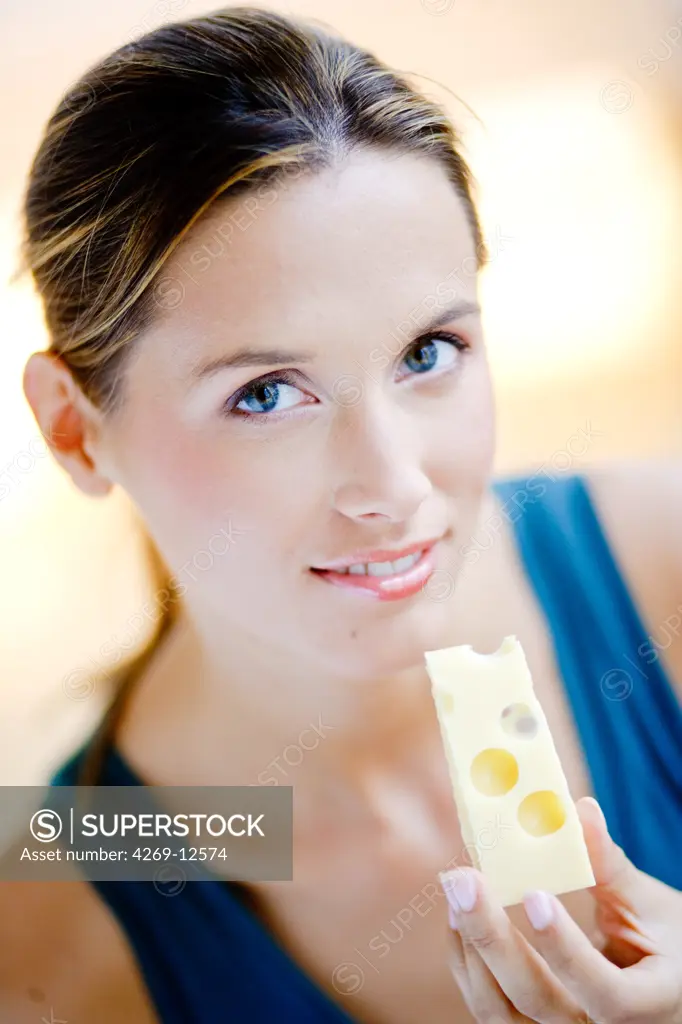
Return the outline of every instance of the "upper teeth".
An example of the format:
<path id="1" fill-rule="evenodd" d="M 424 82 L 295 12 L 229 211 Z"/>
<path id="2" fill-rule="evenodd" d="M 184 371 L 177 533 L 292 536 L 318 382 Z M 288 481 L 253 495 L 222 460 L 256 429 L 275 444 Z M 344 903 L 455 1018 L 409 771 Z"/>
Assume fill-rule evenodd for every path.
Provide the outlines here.
<path id="1" fill-rule="evenodd" d="M 355 564 L 343 569 L 336 570 L 337 572 L 361 575 L 386 576 L 405 571 L 417 563 L 422 556 L 423 551 L 418 551 L 414 553 L 398 559 L 392 562 L 388 561 L 364 563 Z"/>

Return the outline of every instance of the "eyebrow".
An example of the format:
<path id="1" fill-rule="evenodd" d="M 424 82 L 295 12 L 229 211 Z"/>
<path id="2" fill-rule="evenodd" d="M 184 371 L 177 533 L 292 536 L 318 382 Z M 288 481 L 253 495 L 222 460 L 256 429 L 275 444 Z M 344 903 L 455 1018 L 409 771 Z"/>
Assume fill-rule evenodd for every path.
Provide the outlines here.
<path id="1" fill-rule="evenodd" d="M 275 348 L 267 349 L 245 347 L 229 355 L 223 355 L 191 369 L 192 376 L 199 379 L 205 379 L 223 369 L 259 366 L 286 365 L 293 363 L 311 363 L 315 357 L 310 353 Z M 473 313 L 480 314 L 482 309 L 477 302 L 460 300 L 443 309 L 419 329 L 415 335 L 415 339 L 423 334 L 437 329 L 447 323 Z"/>
<path id="2" fill-rule="evenodd" d="M 260 349 L 245 347 L 230 355 L 223 355 L 192 369 L 192 375 L 201 379 L 209 377 L 218 371 L 227 368 L 236 368 L 250 366 L 275 365 L 282 365 L 290 363 L 303 363 L 313 361 L 313 356 L 309 353 L 279 349 Z"/>
<path id="3" fill-rule="evenodd" d="M 449 322 L 459 319 L 471 314 L 475 314 L 480 315 L 482 311 L 478 302 L 467 300 L 458 300 L 439 312 L 429 321 L 421 327 L 418 334 L 415 334 L 415 339 L 427 332 L 435 330 Z"/>

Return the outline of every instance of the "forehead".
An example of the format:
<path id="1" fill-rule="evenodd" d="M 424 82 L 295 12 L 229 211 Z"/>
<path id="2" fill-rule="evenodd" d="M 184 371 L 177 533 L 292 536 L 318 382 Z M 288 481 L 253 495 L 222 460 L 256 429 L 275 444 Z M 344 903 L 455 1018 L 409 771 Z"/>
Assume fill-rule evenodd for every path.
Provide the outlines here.
<path id="1" fill-rule="evenodd" d="M 163 267 L 155 292 L 159 309 L 158 324 L 152 328 L 150 342 L 163 336 L 167 359 L 170 339 L 179 373 L 186 373 L 197 359 L 222 355 L 233 341 L 268 342 L 273 331 L 314 341 L 316 332 L 356 331 L 361 321 L 366 331 L 388 331 L 433 292 L 440 282 L 457 280 L 458 297 L 475 298 L 475 244 L 463 204 L 443 169 L 433 158 L 365 150 L 355 151 L 331 169 L 285 176 L 282 183 L 263 186 L 252 194 L 218 201 L 193 227 Z"/>

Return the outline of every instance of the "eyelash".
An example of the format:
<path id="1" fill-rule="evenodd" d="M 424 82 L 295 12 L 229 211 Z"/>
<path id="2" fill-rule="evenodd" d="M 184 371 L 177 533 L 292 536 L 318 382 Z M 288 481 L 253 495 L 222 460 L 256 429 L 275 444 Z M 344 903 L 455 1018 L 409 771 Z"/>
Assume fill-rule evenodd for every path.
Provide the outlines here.
<path id="1" fill-rule="evenodd" d="M 222 411 L 227 415 L 232 415 L 246 420 L 271 422 L 279 417 L 287 415 L 286 411 L 270 413 L 251 413 L 236 409 L 239 403 L 257 388 L 270 383 L 286 384 L 300 389 L 300 376 L 294 370 L 286 369 L 277 370 L 251 381 L 236 392 L 223 404 Z M 470 349 L 470 344 L 457 334 L 440 330 L 426 333 L 414 342 L 402 355 L 401 363 L 410 352 L 429 342 L 441 340 L 450 344 L 462 354 Z M 458 367 L 456 362 L 454 365 L 441 372 L 438 376 L 446 376 Z M 422 376 L 427 377 L 432 375 L 430 370 L 423 374 L 413 373 L 409 376 L 417 377 Z"/>

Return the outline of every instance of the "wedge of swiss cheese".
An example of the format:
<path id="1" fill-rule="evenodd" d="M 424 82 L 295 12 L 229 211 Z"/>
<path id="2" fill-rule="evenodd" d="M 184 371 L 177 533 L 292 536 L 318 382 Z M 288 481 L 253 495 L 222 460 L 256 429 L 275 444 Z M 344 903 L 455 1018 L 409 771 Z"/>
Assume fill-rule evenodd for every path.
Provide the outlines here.
<path id="1" fill-rule="evenodd" d="M 469 860 L 486 876 L 494 896 L 504 906 L 521 903 L 524 893 L 535 888 L 558 894 L 593 886 L 595 882 L 581 826 L 543 710 L 538 702 L 522 647 L 514 636 L 507 636 L 494 654 L 483 655 L 466 645 L 424 653 L 447 759 L 464 843 L 470 857 L 457 858 L 457 866 Z"/>

